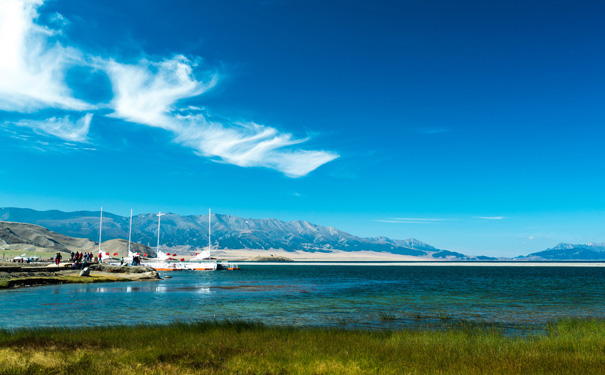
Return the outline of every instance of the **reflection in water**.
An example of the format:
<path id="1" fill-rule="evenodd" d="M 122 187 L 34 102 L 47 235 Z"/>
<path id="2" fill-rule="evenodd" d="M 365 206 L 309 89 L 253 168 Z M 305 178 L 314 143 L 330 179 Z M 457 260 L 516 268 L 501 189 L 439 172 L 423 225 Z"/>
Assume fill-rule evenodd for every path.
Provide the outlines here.
<path id="1" fill-rule="evenodd" d="M 242 319 L 297 326 L 324 326 L 381 328 L 395 328 L 436 325 L 459 321 L 485 322 L 506 325 L 532 325 L 567 317 L 604 317 L 605 286 L 602 282 L 605 269 L 592 267 L 571 268 L 561 267 L 421 267 L 307 266 L 251 266 L 238 272 L 175 272 L 172 278 L 155 282 L 131 282 L 104 284 L 75 284 L 0 291 L 0 327 L 122 324 L 131 321 L 161 324 L 170 322 L 210 319 Z"/>

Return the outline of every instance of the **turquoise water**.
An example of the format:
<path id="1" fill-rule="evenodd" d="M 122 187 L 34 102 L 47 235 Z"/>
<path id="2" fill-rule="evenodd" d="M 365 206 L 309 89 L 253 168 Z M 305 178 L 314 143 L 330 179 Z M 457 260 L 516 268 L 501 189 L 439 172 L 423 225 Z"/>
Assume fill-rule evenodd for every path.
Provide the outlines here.
<path id="1" fill-rule="evenodd" d="M 376 266 L 286 265 L 278 266 L 242 265 L 240 271 L 194 272 L 167 272 L 172 278 L 159 281 L 51 286 L 0 291 L 0 328 L 11 328 L 33 326 L 85 326 L 115 324 L 165 323 L 206 319 L 240 319 L 261 321 L 268 324 L 304 326 L 358 327 L 373 329 L 435 326 L 461 321 L 501 324 L 505 326 L 532 326 L 567 317 L 586 317 L 605 318 L 605 267 L 550 267 Z"/>

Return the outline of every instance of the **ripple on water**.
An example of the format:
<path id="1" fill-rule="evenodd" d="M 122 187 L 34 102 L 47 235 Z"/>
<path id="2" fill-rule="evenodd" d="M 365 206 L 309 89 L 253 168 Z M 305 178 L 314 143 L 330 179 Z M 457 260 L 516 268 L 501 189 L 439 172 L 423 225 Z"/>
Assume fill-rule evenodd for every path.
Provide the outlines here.
<path id="1" fill-rule="evenodd" d="M 171 274 L 172 278 L 154 282 L 128 282 L 117 284 L 73 284 L 0 291 L 0 327 L 9 328 L 32 326 L 80 326 L 141 323 L 160 324 L 180 320 L 223 319 L 241 319 L 261 321 L 270 324 L 305 326 L 321 326 L 375 329 L 417 327 L 444 327 L 462 322 L 497 325 L 504 327 L 532 326 L 563 318 L 576 317 L 604 318 L 605 287 L 602 283 L 605 267 L 534 267 L 400 266 L 369 267 L 360 265 L 348 266 L 283 265 L 275 266 L 244 266 L 240 272 L 181 272 Z"/>

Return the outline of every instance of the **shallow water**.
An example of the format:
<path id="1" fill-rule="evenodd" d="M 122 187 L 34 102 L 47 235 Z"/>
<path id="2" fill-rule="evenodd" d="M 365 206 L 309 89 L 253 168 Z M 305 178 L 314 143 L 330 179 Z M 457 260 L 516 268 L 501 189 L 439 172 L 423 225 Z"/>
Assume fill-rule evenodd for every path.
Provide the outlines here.
<path id="1" fill-rule="evenodd" d="M 170 272 L 172 278 L 159 281 L 49 286 L 0 291 L 0 328 L 11 328 L 34 326 L 84 326 L 116 324 L 164 323 L 208 319 L 234 319 L 255 320 L 270 324 L 300 326 L 354 327 L 376 329 L 414 327 L 436 327 L 458 322 L 485 323 L 511 327 L 533 327 L 563 318 L 605 318 L 605 267 L 576 267 L 530 267 L 402 266 L 390 265 L 377 267 L 357 265 L 342 266 L 328 265 L 241 265 L 241 271 L 193 272 Z"/>

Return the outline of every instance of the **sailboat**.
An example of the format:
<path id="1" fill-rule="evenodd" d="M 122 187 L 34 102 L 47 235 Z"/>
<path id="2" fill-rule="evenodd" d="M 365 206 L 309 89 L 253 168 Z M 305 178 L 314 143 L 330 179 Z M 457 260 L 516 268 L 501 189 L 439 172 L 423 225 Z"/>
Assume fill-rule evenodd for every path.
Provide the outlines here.
<path id="1" fill-rule="evenodd" d="M 211 238 L 211 220 L 212 216 L 211 213 L 211 209 L 209 209 L 209 221 L 208 219 L 209 238 L 208 249 L 197 254 L 196 257 L 192 258 L 188 266 L 191 269 L 199 271 L 202 270 L 216 270 L 218 265 L 216 261 L 212 261 L 211 256 L 211 245 L 212 247 Z"/>
<path id="2" fill-rule="evenodd" d="M 205 271 L 212 271 L 217 270 L 218 263 L 210 258 L 211 244 L 211 210 L 209 210 L 209 245 L 208 250 L 200 253 L 189 262 L 170 262 L 170 256 L 160 250 L 160 226 L 161 216 L 165 214 L 160 212 L 158 215 L 158 240 L 156 250 L 156 262 L 143 263 L 143 265 L 151 267 L 158 271 L 182 271 L 186 270 Z"/>
<path id="3" fill-rule="evenodd" d="M 103 259 L 105 255 L 102 252 L 101 246 L 102 240 L 102 234 L 103 214 L 103 207 L 101 207 L 100 216 L 99 234 L 98 251 L 98 259 L 101 264 Z"/>
<path id="4" fill-rule="evenodd" d="M 124 259 L 125 262 L 126 260 L 126 264 L 131 264 L 135 255 L 139 255 L 136 253 L 132 252 L 131 247 L 132 239 L 131 241 L 132 235 L 132 222 L 133 210 L 131 209 L 129 225 L 129 229 L 128 246 L 127 256 Z"/>
<path id="5" fill-rule="evenodd" d="M 209 237 L 208 250 L 207 250 L 200 253 L 190 261 L 194 262 L 200 260 L 204 260 L 206 259 L 211 260 L 211 251 L 212 247 L 211 236 L 211 220 L 212 218 L 211 211 L 209 208 L 209 223 L 208 221 Z M 239 270 L 238 265 L 229 263 L 219 263 L 215 261 L 214 264 L 216 270 Z M 193 268 L 196 270 L 207 270 L 207 268 L 203 268 Z M 202 263 L 204 267 L 208 263 Z"/>

